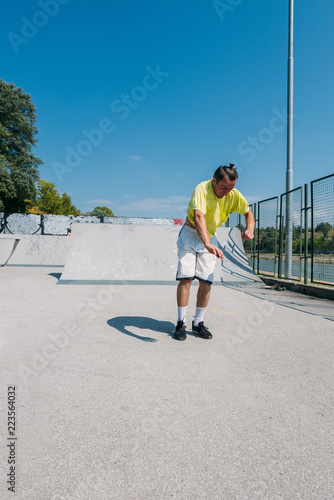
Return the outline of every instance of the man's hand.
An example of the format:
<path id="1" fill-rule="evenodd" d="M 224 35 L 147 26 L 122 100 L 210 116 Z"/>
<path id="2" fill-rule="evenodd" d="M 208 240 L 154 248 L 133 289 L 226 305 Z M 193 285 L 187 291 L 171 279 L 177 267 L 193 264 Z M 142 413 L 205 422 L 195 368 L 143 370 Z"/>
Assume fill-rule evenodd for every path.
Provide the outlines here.
<path id="1" fill-rule="evenodd" d="M 194 217 L 195 227 L 199 236 L 205 247 L 210 253 L 214 255 L 218 258 L 222 260 L 224 258 L 223 253 L 220 249 L 211 243 L 208 233 L 207 229 L 206 222 L 204 215 L 201 211 L 194 209 Z"/>
<path id="2" fill-rule="evenodd" d="M 254 238 L 254 234 L 252 230 L 246 229 L 242 234 L 242 239 L 245 240 L 250 241 Z"/>
<path id="3" fill-rule="evenodd" d="M 210 243 L 211 244 L 206 245 L 206 248 L 207 250 L 218 258 L 222 260 L 223 260 L 224 256 L 222 250 L 215 246 Z"/>
<path id="4" fill-rule="evenodd" d="M 242 234 L 242 239 L 245 240 L 250 241 L 254 238 L 255 220 L 253 215 L 251 211 L 250 210 L 245 214 L 244 214 L 246 225 L 246 229 Z"/>

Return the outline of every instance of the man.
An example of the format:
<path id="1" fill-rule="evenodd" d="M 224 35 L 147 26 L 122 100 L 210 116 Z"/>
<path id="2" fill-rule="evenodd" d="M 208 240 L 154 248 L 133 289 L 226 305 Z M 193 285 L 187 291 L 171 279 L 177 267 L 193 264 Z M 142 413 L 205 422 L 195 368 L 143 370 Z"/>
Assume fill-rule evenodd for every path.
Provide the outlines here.
<path id="1" fill-rule="evenodd" d="M 239 175 L 230 162 L 229 166 L 221 166 L 216 170 L 212 179 L 201 183 L 195 188 L 188 207 L 186 221 L 179 234 L 177 243 L 179 260 L 176 279 L 180 281 L 177 290 L 178 318 L 174 336 L 178 340 L 186 340 L 186 313 L 192 281 L 196 278 L 199 280 L 195 317 L 192 323 L 192 331 L 202 338 L 211 339 L 212 335 L 204 323 L 204 314 L 209 301 L 216 259 L 223 259 L 223 251 L 217 247 L 218 243 L 215 234 L 216 230 L 225 222 L 231 212 L 244 214 L 246 223 L 246 229 L 242 235 L 243 239 L 252 240 L 254 236 L 255 219 L 246 200 L 235 187 Z"/>

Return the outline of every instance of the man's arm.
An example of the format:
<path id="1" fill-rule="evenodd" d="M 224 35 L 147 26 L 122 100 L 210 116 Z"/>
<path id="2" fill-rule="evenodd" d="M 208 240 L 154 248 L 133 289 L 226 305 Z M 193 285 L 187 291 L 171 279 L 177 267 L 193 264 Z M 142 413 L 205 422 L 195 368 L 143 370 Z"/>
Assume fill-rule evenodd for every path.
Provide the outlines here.
<path id="1" fill-rule="evenodd" d="M 246 229 L 242 234 L 242 239 L 248 240 L 249 241 L 253 239 L 254 238 L 255 220 L 253 215 L 251 211 L 250 210 L 245 214 L 244 215 L 246 223 Z"/>
<path id="2" fill-rule="evenodd" d="M 206 222 L 204 215 L 200 210 L 194 210 L 194 219 L 195 227 L 200 238 L 208 251 L 213 254 L 218 258 L 223 259 L 223 252 L 217 247 L 211 244 L 207 229 Z"/>

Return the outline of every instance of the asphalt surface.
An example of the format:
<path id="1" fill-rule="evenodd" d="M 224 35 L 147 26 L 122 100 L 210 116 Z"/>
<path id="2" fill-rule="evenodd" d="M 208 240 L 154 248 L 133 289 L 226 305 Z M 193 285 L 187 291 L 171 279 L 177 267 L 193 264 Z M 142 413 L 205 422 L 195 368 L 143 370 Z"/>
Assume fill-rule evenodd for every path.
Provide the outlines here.
<path id="1" fill-rule="evenodd" d="M 136 500 L 164 499 L 193 500 L 334 499 L 333 397 L 334 321 L 333 302 L 289 292 L 263 288 L 261 284 L 214 286 L 205 321 L 214 337 L 208 341 L 195 337 L 189 330 L 195 309 L 196 283 L 192 288 L 187 318 L 189 334 L 185 342 L 178 342 L 173 337 L 176 319 L 176 285 L 58 285 L 61 268 L 6 267 L 0 269 L 1 317 L 1 431 L 2 457 L 0 497 L 35 500 L 89 499 Z M 8 460 L 7 387 L 15 385 L 16 393 L 15 495 L 7 489 Z"/>

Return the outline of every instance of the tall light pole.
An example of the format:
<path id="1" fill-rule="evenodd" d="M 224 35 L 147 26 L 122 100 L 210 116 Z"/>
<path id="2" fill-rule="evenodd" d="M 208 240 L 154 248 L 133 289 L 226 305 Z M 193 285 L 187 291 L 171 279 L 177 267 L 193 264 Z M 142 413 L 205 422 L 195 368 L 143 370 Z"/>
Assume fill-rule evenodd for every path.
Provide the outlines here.
<path id="1" fill-rule="evenodd" d="M 289 32 L 288 55 L 288 70 L 287 115 L 287 159 L 286 182 L 286 192 L 293 190 L 293 72 L 294 68 L 293 51 L 293 38 L 294 16 L 294 0 L 289 0 Z M 293 236 L 292 223 L 292 193 L 287 194 L 286 203 L 286 238 L 285 261 L 285 276 L 287 279 L 291 279 L 292 271 L 292 240 Z"/>

